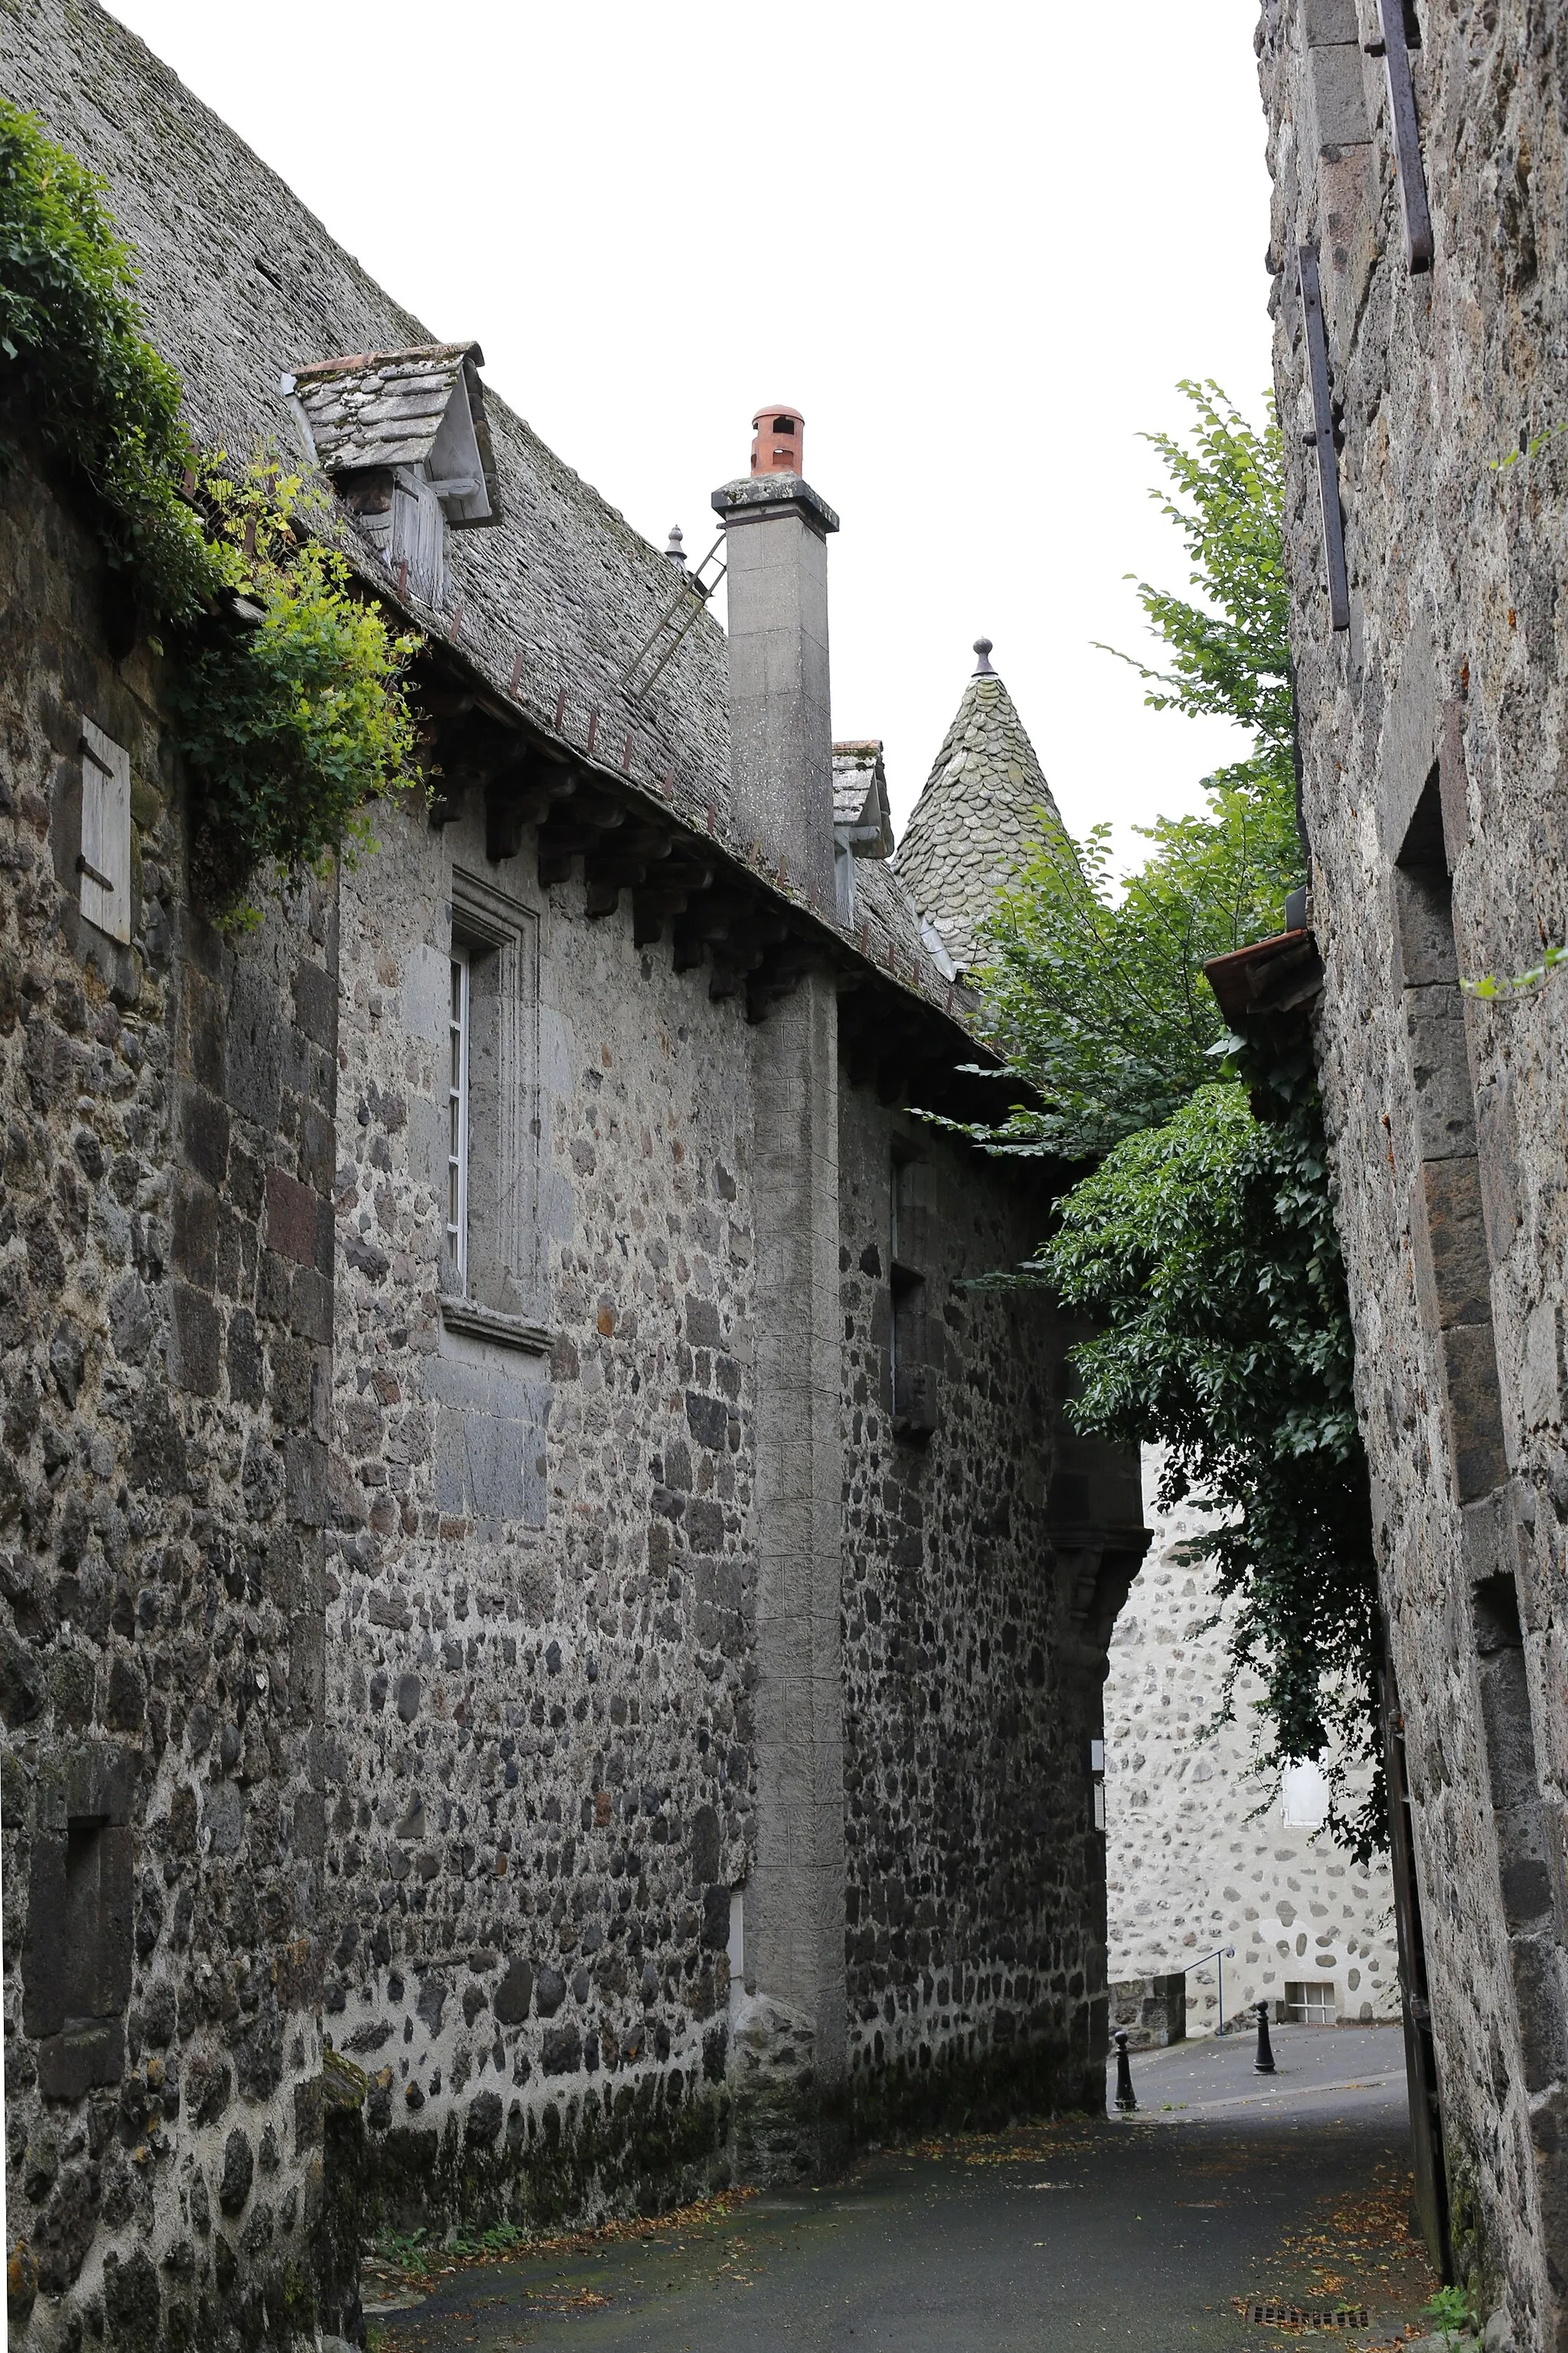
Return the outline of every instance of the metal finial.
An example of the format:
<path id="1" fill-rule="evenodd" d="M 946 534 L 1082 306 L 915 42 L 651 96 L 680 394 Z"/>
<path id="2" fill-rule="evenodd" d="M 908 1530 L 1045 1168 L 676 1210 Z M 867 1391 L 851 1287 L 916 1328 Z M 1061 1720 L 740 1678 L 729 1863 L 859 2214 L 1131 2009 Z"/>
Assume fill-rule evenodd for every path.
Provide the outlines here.
<path id="1" fill-rule="evenodd" d="M 679 567 L 684 568 L 687 561 L 683 544 L 683 533 L 679 523 L 670 527 L 667 550 L 668 558 Z"/>
<path id="2" fill-rule="evenodd" d="M 974 641 L 973 649 L 978 658 L 973 676 L 995 676 L 989 658 L 993 649 L 993 641 L 986 638 L 983 637 Z"/>

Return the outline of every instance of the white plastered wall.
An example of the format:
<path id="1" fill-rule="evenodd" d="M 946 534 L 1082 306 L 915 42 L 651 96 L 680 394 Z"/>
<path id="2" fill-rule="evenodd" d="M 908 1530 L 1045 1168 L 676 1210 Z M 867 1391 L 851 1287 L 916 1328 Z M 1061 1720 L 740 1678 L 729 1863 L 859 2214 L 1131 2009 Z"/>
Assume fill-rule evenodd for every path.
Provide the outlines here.
<path id="1" fill-rule="evenodd" d="M 1188 1968 L 1188 2034 L 1211 2033 L 1218 2019 L 1218 1989 L 1214 1963 L 1195 1968 L 1197 1957 L 1228 1944 L 1237 1955 L 1225 1962 L 1225 2011 L 1229 2021 L 1258 1999 L 1284 2000 L 1287 1984 L 1334 1984 L 1339 2020 L 1352 2022 L 1397 2019 L 1399 2001 L 1391 1877 L 1384 1860 L 1365 1872 L 1310 1827 L 1286 1821 L 1279 1788 L 1251 1773 L 1251 1709 L 1261 1686 L 1250 1676 L 1237 1683 L 1234 1722 L 1202 1738 L 1219 1704 L 1226 1659 L 1226 1623 L 1199 1631 L 1216 1610 L 1213 1567 L 1185 1558 L 1185 1547 L 1212 1523 L 1190 1505 L 1163 1514 L 1154 1505 L 1159 1455 L 1144 1451 L 1145 1516 L 1154 1539 L 1113 1632 L 1106 1692 L 1109 1976 L 1111 1982 Z"/>

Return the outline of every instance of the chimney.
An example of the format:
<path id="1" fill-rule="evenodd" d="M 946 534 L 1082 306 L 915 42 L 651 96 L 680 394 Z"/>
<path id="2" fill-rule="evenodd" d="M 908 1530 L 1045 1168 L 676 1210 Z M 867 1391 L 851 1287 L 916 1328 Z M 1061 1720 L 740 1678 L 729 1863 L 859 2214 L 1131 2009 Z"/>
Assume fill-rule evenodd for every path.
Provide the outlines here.
<path id="1" fill-rule="evenodd" d="M 716 490 L 710 501 L 726 531 L 733 836 L 744 846 L 757 845 L 770 868 L 784 867 L 786 878 L 826 915 L 835 907 L 832 767 L 826 539 L 839 527 L 837 516 L 801 476 L 803 419 L 799 408 L 783 402 L 762 408 L 754 416 L 750 474 Z"/>

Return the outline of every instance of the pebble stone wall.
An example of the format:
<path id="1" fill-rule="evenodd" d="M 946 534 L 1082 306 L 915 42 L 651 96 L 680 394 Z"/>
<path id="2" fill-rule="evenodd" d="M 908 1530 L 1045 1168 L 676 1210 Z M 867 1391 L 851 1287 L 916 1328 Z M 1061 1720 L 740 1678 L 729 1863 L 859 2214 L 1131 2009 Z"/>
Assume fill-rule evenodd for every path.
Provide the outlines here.
<path id="1" fill-rule="evenodd" d="M 1393 2022 L 1401 2012 L 1390 1867 L 1382 1857 L 1364 1869 L 1310 1828 L 1285 1821 L 1279 1789 L 1252 1774 L 1248 1710 L 1260 1694 L 1255 1676 L 1237 1683 L 1233 1721 L 1203 1738 L 1218 1710 L 1226 1669 L 1226 1630 L 1210 1566 L 1187 1557 L 1187 1547 L 1213 1521 L 1188 1504 L 1162 1514 L 1155 1505 L 1159 1455 L 1145 1450 L 1145 1514 L 1154 1539 L 1112 1634 L 1105 1696 L 1109 1976 L 1112 1984 L 1185 1968 L 1188 2035 L 1210 2033 L 1218 2021 L 1219 1982 L 1215 1964 L 1194 1969 L 1194 1957 L 1234 1945 L 1224 1976 L 1226 2019 L 1233 2021 L 1260 1998 L 1277 2005 L 1290 1983 L 1333 1984 L 1337 2016 L 1347 2022 Z"/>
<path id="2" fill-rule="evenodd" d="M 568 886 L 542 891 L 526 859 L 489 864 L 476 816 L 446 828 L 384 811 L 381 849 L 332 895 L 308 892 L 233 949 L 201 929 L 184 902 L 178 794 L 159 742 L 155 677 L 104 661 L 87 545 L 32 485 L 5 509 L 2 576 L 57 621 L 7 691 L 5 1479 L 0 1714 L 3 1717 L 10 2309 L 44 2345 L 187 2343 L 232 2325 L 244 2343 L 355 2323 L 353 2244 L 363 2229 L 599 2214 L 677 2199 L 743 2164 L 738 2117 L 759 2063 L 806 2128 L 768 2163 L 810 2163 L 825 2107 L 852 2132 L 943 2111 L 1092 2096 L 1104 2038 L 1103 1856 L 1089 1767 L 1109 1622 L 1142 1539 L 1128 1465 L 1058 1431 L 1064 1328 L 1047 1306 L 963 1287 L 1026 1250 L 1042 1205 L 846 1079 L 840 1093 L 847 2081 L 822 2084 L 745 1971 L 746 1884 L 756 1842 L 751 1047 L 742 1008 L 634 946 L 629 916 L 590 922 Z M 479 901 L 519 940 L 518 1168 L 535 1257 L 519 1265 L 527 1345 L 502 1347 L 441 1314 L 438 1169 L 450 911 Z M 103 2082 L 67 2084 L 35 2002 L 50 1898 L 38 1864 L 85 1818 L 106 1822 L 134 1874 L 123 1984 L 106 1987 Z M 79 706 L 132 748 L 138 913 L 132 949 L 90 945 L 73 912 Z M 891 1432 L 891 1183 L 911 1156 L 926 1161 L 919 1239 L 930 1433 Z M 347 2099 L 363 2153 L 350 2184 L 322 2164 L 322 2102 Z M 1091 1503 L 1123 1549 L 1107 1563 L 1082 1522 Z"/>

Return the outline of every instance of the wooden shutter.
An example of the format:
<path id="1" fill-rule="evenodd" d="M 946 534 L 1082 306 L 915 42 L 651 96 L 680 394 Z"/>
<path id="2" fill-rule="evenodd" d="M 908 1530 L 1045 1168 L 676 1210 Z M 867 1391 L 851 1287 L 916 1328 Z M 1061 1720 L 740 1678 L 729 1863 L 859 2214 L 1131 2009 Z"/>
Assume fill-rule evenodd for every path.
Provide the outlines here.
<path id="1" fill-rule="evenodd" d="M 84 918 L 121 944 L 131 941 L 131 784 L 129 754 L 84 716 L 81 728 L 82 781 L 81 844 L 78 860 L 80 910 Z"/>

